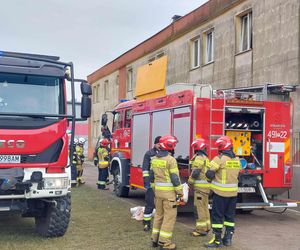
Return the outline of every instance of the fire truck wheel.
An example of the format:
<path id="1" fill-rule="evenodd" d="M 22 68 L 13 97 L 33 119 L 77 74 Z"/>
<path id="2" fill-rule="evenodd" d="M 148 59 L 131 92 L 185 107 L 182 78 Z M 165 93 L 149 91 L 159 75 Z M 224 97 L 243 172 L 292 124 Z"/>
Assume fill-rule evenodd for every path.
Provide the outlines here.
<path id="1" fill-rule="evenodd" d="M 41 235 L 47 237 L 59 237 L 64 235 L 68 227 L 69 222 L 70 218 L 71 206 L 71 195 L 66 196 L 54 199 L 56 201 L 56 205 L 52 203 L 46 203 L 45 207 L 44 216 L 35 217 L 36 231 Z"/>
<path id="2" fill-rule="evenodd" d="M 114 185 L 114 190 L 115 194 L 119 197 L 128 197 L 129 192 L 129 188 L 123 185 L 122 182 L 120 172 L 119 166 L 118 166 L 113 173 Z"/>

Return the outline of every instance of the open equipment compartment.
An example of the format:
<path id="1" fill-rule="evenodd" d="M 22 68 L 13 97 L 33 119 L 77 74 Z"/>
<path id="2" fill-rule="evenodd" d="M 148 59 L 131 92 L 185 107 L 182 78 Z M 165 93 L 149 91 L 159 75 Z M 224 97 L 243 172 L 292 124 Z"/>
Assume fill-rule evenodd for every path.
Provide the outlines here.
<path id="1" fill-rule="evenodd" d="M 224 134 L 232 138 L 234 151 L 236 155 L 240 157 L 243 169 L 258 170 L 263 169 L 263 153 L 264 119 L 264 109 L 262 108 L 251 107 L 247 108 L 243 107 L 225 107 L 225 129 Z"/>

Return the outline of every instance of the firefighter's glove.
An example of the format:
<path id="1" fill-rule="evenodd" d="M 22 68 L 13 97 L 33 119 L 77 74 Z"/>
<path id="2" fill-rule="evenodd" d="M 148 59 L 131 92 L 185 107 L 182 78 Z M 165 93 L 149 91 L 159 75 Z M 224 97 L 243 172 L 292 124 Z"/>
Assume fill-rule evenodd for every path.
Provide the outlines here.
<path id="1" fill-rule="evenodd" d="M 181 198 L 182 196 L 183 198 L 183 190 L 181 189 L 177 190 L 176 191 L 177 197 Z"/>
<path id="2" fill-rule="evenodd" d="M 94 159 L 94 166 L 97 167 L 98 165 L 98 159 Z"/>
<path id="3" fill-rule="evenodd" d="M 191 176 L 193 179 L 197 179 L 200 175 L 201 170 L 199 169 L 194 169 L 192 172 Z"/>
<path id="4" fill-rule="evenodd" d="M 104 157 L 105 162 L 106 161 L 110 161 L 110 157 L 109 156 L 105 156 L 107 157 Z"/>
<path id="5" fill-rule="evenodd" d="M 145 189 L 149 189 L 151 187 L 150 184 L 150 178 L 148 177 L 144 177 L 144 187 Z"/>
<path id="6" fill-rule="evenodd" d="M 215 172 L 211 170 L 207 170 L 206 174 L 205 174 L 209 181 L 211 181 L 215 176 Z"/>
<path id="7" fill-rule="evenodd" d="M 193 186 L 193 185 L 195 181 L 193 178 L 189 177 L 188 182 L 189 187 Z"/>

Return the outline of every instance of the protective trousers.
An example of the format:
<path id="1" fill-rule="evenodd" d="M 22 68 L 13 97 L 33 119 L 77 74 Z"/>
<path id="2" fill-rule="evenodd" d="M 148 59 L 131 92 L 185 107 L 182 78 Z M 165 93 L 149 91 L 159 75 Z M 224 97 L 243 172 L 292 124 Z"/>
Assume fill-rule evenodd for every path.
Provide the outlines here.
<path id="1" fill-rule="evenodd" d="M 106 183 L 108 176 L 108 169 L 107 167 L 105 168 L 98 168 L 98 179 L 97 186 L 98 184 L 98 189 L 105 189 L 106 187 Z"/>
<path id="2" fill-rule="evenodd" d="M 77 182 L 77 169 L 75 165 L 71 165 L 71 184 L 76 184 Z"/>
<path id="3" fill-rule="evenodd" d="M 194 205 L 196 209 L 196 231 L 200 233 L 205 233 L 209 231 L 211 227 L 210 219 L 210 215 L 208 207 L 208 200 L 209 194 L 204 193 L 200 191 L 195 191 L 194 196 Z"/>
<path id="4" fill-rule="evenodd" d="M 83 166 L 82 164 L 78 164 L 76 165 L 77 173 L 77 182 L 78 184 L 81 183 L 83 184 L 84 182 L 82 177 L 83 173 Z"/>
<path id="5" fill-rule="evenodd" d="M 154 242 L 158 242 L 158 244 L 163 246 L 167 248 L 168 246 L 172 244 L 171 240 L 175 223 L 176 222 L 177 210 L 176 199 L 170 199 L 157 197 L 156 192 L 155 194 L 155 203 L 156 211 L 154 219 L 151 240 Z"/>
<path id="6" fill-rule="evenodd" d="M 234 227 L 235 225 L 234 220 L 236 207 L 237 197 L 223 197 L 218 195 L 214 193 L 213 195 L 212 212 L 212 224 L 213 232 L 217 234 L 222 232 L 223 224 L 226 228 L 226 232 L 234 232 Z"/>
<path id="7" fill-rule="evenodd" d="M 145 203 L 144 217 L 143 221 L 144 225 L 147 224 L 151 225 L 150 224 L 152 216 L 152 213 L 155 206 L 154 203 L 154 193 L 152 188 L 148 188 L 145 195 Z"/>

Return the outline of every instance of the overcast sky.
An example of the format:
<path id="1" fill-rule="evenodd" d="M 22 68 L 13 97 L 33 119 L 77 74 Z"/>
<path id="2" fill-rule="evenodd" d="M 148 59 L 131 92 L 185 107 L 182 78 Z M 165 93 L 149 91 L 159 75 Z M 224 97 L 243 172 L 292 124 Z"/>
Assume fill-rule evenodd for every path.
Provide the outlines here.
<path id="1" fill-rule="evenodd" d="M 75 65 L 75 73 L 77 77 L 86 79 L 87 75 L 116 58 L 120 55 L 156 33 L 171 23 L 171 17 L 176 14 L 184 15 L 203 4 L 206 0 L 83 0 L 1 0 L 0 29 L 0 50 L 57 55 L 64 61 L 73 61 Z"/>

